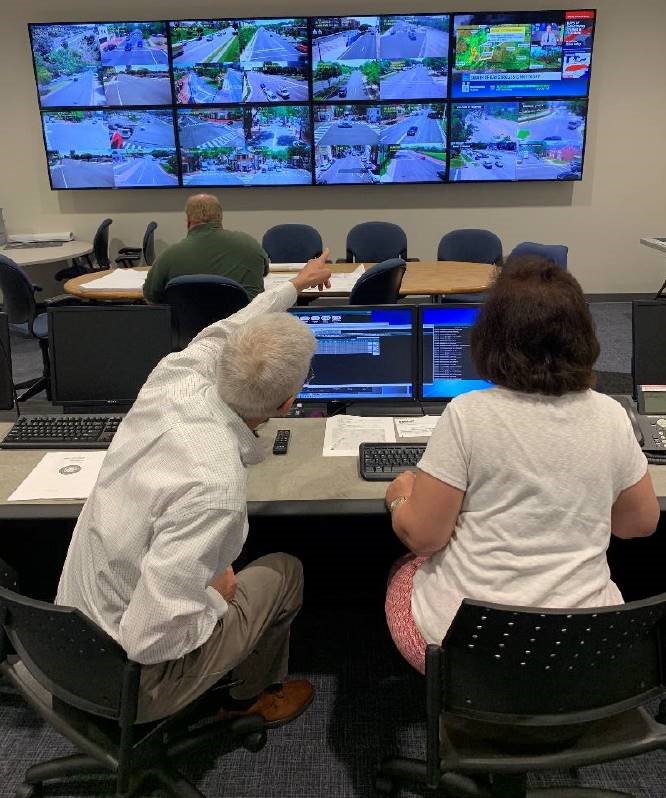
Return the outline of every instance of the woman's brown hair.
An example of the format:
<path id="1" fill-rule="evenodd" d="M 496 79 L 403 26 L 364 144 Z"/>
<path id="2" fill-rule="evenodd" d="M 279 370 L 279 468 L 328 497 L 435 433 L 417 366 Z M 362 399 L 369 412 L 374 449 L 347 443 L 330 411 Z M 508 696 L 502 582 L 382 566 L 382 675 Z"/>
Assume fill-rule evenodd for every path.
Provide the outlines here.
<path id="1" fill-rule="evenodd" d="M 506 262 L 481 310 L 471 336 L 471 355 L 480 376 L 501 386 L 518 391 L 558 396 L 568 392 L 581 391 L 594 386 L 593 366 L 600 350 L 592 318 L 579 283 L 567 272 L 548 259 L 535 256 L 519 256 Z"/>

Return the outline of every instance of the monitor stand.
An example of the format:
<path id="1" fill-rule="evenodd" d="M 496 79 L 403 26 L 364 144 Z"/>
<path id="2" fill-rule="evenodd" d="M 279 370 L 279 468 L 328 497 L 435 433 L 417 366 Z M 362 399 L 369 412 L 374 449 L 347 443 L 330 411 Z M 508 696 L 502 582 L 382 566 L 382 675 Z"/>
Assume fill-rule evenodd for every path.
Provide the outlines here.
<path id="1" fill-rule="evenodd" d="M 407 401 L 394 404 L 380 401 L 376 402 L 367 402 L 360 401 L 349 403 L 347 409 L 346 414 L 370 417 L 375 416 L 385 417 L 404 416 L 422 416 L 423 412 L 420 404 L 414 401 Z"/>

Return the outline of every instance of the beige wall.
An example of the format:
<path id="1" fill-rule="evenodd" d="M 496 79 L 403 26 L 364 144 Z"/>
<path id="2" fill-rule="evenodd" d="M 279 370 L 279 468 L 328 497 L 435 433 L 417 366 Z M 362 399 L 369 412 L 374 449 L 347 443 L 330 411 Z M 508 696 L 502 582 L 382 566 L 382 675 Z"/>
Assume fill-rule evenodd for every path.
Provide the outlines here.
<path id="1" fill-rule="evenodd" d="M 412 257 L 433 258 L 440 235 L 455 227 L 487 227 L 500 234 L 506 250 L 525 239 L 570 245 L 570 266 L 587 291 L 651 291 L 660 285 L 666 273 L 666 257 L 637 243 L 641 235 L 666 235 L 666 90 L 666 0 L 645 0 L 629 6 L 622 0 L 596 0 L 599 15 L 593 70 L 585 174 L 583 183 L 390 186 L 224 189 L 217 192 L 226 210 L 225 225 L 260 237 L 269 226 L 282 222 L 307 222 L 318 228 L 335 256 L 343 256 L 346 231 L 359 220 L 382 219 L 400 223 L 407 232 Z M 406 10 L 403 0 L 308 0 L 257 0 L 253 2 L 200 0 L 183 5 L 179 0 L 117 0 L 112 4 L 82 0 L 25 0 L 2 3 L 0 91 L 3 124 L 0 129 L 0 202 L 10 232 L 73 230 L 79 239 L 90 239 L 100 219 L 113 216 L 111 249 L 139 243 L 148 219 L 158 221 L 157 251 L 183 235 L 182 207 L 188 190 L 164 190 L 53 192 L 49 189 L 26 27 L 27 21 L 86 20 L 113 16 L 117 19 L 220 16 L 399 12 Z M 425 11 L 533 8 L 550 4 L 517 0 L 467 0 L 445 1 L 419 0 L 412 8 Z M 596 4 L 572 1 L 549 5 L 584 8 Z"/>

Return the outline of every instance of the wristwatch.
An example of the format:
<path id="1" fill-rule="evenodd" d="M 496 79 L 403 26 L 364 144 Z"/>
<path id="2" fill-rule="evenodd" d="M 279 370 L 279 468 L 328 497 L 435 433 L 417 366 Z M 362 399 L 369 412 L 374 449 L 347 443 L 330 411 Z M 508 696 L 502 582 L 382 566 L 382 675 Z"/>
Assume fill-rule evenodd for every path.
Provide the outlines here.
<path id="1" fill-rule="evenodd" d="M 388 506 L 389 512 L 392 514 L 402 504 L 407 501 L 407 496 L 402 495 L 397 497 L 393 500 L 391 502 Z"/>

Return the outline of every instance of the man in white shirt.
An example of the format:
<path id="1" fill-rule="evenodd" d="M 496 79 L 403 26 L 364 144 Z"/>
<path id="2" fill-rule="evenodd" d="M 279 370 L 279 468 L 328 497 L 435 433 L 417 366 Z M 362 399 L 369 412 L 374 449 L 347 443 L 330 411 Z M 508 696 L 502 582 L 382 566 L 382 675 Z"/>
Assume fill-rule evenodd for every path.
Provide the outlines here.
<path id="1" fill-rule="evenodd" d="M 285 415 L 305 381 L 316 342 L 307 327 L 285 312 L 295 302 L 299 289 L 328 284 L 327 251 L 311 261 L 291 280 L 257 296 L 244 310 L 203 330 L 184 351 L 166 356 L 153 370 L 111 444 L 97 482 L 76 524 L 55 602 L 78 608 L 115 639 L 142 668 L 138 720 L 149 721 L 175 713 L 232 670 L 241 683 L 229 697 L 225 713 L 250 712 L 262 714 L 269 725 L 279 725 L 299 715 L 312 700 L 313 688 L 307 680 L 286 682 L 290 624 L 302 604 L 302 569 L 299 561 L 285 553 L 263 556 L 235 575 L 230 564 L 238 557 L 247 534 L 246 487 L 248 466 L 263 458 L 254 429 L 271 415 Z"/>

